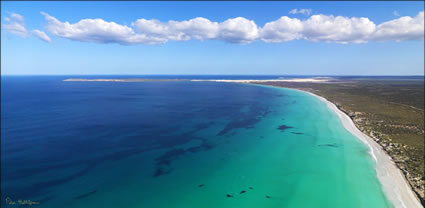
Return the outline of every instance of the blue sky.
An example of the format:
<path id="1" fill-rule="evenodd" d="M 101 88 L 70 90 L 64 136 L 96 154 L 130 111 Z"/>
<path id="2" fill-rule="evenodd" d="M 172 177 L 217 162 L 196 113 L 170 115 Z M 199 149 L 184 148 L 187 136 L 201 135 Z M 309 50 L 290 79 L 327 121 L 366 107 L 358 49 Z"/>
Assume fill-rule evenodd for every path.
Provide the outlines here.
<path id="1" fill-rule="evenodd" d="M 2 25 L 1 38 L 1 67 L 3 75 L 8 74 L 268 74 L 291 75 L 424 75 L 423 2 L 223 2 L 46 2 L 1 2 Z"/>

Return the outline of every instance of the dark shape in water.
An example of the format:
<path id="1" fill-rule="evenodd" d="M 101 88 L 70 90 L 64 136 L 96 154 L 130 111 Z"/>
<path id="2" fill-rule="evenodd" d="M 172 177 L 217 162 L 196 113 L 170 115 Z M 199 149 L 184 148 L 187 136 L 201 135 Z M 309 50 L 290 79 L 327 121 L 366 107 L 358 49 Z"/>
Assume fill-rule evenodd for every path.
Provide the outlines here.
<path id="1" fill-rule="evenodd" d="M 267 115 L 267 109 L 265 109 L 259 106 L 252 106 L 249 112 L 240 114 L 236 116 L 232 116 L 233 119 L 216 135 L 221 136 L 222 136 L 232 132 L 233 130 L 238 129 L 244 128 L 245 129 L 254 128 L 255 124 L 261 121 L 261 119 Z"/>
<path id="2" fill-rule="evenodd" d="M 158 167 L 160 168 L 157 168 L 155 172 L 153 177 L 158 177 L 162 175 L 168 174 L 172 172 L 173 168 L 169 168 L 164 170 L 164 168 L 162 167 Z"/>
<path id="3" fill-rule="evenodd" d="M 300 135 L 304 134 L 305 133 L 295 132 L 290 132 L 293 134 Z"/>
<path id="4" fill-rule="evenodd" d="M 339 146 L 335 143 L 331 144 L 322 144 L 317 146 L 324 146 L 333 147 L 337 148 Z"/>
<path id="5" fill-rule="evenodd" d="M 206 151 L 212 149 L 213 147 L 212 145 L 207 142 L 209 141 L 203 140 L 202 139 L 202 144 L 198 146 L 188 148 L 187 151 L 194 153 L 201 151 Z"/>
<path id="6" fill-rule="evenodd" d="M 247 191 L 243 190 L 239 193 L 241 194 L 246 193 L 246 192 Z"/>
<path id="7" fill-rule="evenodd" d="M 285 125 L 282 125 L 280 126 L 276 129 L 283 131 L 285 131 L 287 129 L 293 128 L 293 127 Z"/>
<path id="8" fill-rule="evenodd" d="M 88 166 L 80 171 L 77 172 L 71 175 L 58 179 L 52 180 L 48 180 L 33 184 L 28 188 L 25 191 L 21 192 L 21 196 L 31 196 L 31 192 L 34 196 L 36 196 L 43 193 L 47 188 L 57 186 L 68 182 L 74 180 L 74 179 L 87 174 L 91 169 L 95 167 L 95 164 Z M 13 193 L 14 190 L 10 191 Z"/>
<path id="9" fill-rule="evenodd" d="M 204 184 L 200 184 L 200 185 L 197 186 L 199 187 L 204 187 Z"/>
<path id="10" fill-rule="evenodd" d="M 233 197 L 231 194 L 226 194 L 226 197 L 230 198 Z"/>
<path id="11" fill-rule="evenodd" d="M 267 110 L 263 112 L 262 116 L 265 117 L 269 114 L 273 112 L 269 110 Z"/>
<path id="12" fill-rule="evenodd" d="M 170 167 L 171 161 L 175 159 L 181 155 L 185 154 L 186 151 L 184 149 L 178 148 L 179 149 L 175 149 L 168 151 L 160 157 L 156 158 L 156 161 L 157 165 L 156 170 L 154 174 L 154 177 L 157 177 L 169 173 L 174 169 Z"/>
<path id="13" fill-rule="evenodd" d="M 185 154 L 188 152 L 195 153 L 201 151 L 207 151 L 213 148 L 213 145 L 209 144 L 207 140 L 203 139 L 201 144 L 198 146 L 191 147 L 187 149 L 179 148 L 173 149 L 168 151 L 161 156 L 157 158 L 156 159 L 156 165 L 157 167 L 154 176 L 155 177 L 161 176 L 161 175 L 170 173 L 173 169 L 170 166 L 172 162 L 172 161 Z"/>
<path id="14" fill-rule="evenodd" d="M 249 187 L 250 190 L 253 190 L 253 187 Z"/>
<path id="15" fill-rule="evenodd" d="M 74 200 L 76 200 L 88 197 L 91 195 L 92 195 L 98 191 L 96 190 L 92 190 L 94 191 L 91 191 L 87 193 L 82 194 L 75 197 L 74 196 Z"/>
<path id="16" fill-rule="evenodd" d="M 268 198 L 272 198 L 270 196 L 266 195 L 265 197 Z"/>

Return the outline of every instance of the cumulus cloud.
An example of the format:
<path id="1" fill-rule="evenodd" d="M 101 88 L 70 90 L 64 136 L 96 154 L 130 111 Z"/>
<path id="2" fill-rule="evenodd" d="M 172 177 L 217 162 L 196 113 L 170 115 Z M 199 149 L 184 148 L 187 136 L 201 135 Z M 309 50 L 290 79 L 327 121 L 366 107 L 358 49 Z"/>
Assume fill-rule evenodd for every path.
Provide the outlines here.
<path id="1" fill-rule="evenodd" d="M 422 11 L 415 17 L 402 17 L 377 25 L 366 17 L 350 17 L 327 15 L 320 14 L 311 16 L 304 20 L 283 16 L 276 20 L 265 23 L 263 27 L 258 27 L 254 21 L 241 17 L 232 18 L 221 22 L 214 22 L 202 17 L 181 21 L 173 21 L 163 22 L 153 19 L 138 19 L 128 26 L 99 19 L 83 19 L 75 23 L 63 22 L 46 13 L 42 12 L 47 22 L 46 30 L 56 36 L 76 41 L 104 43 L 116 43 L 125 45 L 138 44 L 159 44 L 171 41 L 185 41 L 193 39 L 200 40 L 219 40 L 231 43 L 247 44 L 260 39 L 265 42 L 285 42 L 295 40 L 303 40 L 316 42 L 353 43 L 364 43 L 370 41 L 424 40 L 424 12 Z M 289 13 L 300 13 L 301 9 Z"/>
<path id="2" fill-rule="evenodd" d="M 85 42 L 108 43 L 133 44 L 139 43 L 152 44 L 159 43 L 163 43 L 168 40 L 162 38 L 156 37 L 150 37 L 146 34 L 136 34 L 133 29 L 125 25 L 121 25 L 114 22 L 108 22 L 101 19 L 83 19 L 76 23 L 72 24 L 68 22 L 62 22 L 58 20 L 54 17 L 46 13 L 42 12 L 41 13 L 45 18 L 47 22 L 47 26 L 46 27 L 47 31 L 51 33 L 56 36 L 69 39 L 74 40 Z"/>
<path id="3" fill-rule="evenodd" d="M 20 15 L 15 13 L 11 13 L 9 17 L 5 17 L 4 20 L 5 21 L 3 25 L 2 26 L 5 30 L 11 33 L 22 37 L 26 37 L 28 36 L 28 32 L 25 26 L 25 24 L 24 17 Z"/>
<path id="4" fill-rule="evenodd" d="M 166 23 L 161 22 L 158 20 L 154 20 L 138 19 L 132 24 L 135 28 L 138 33 L 145 34 L 151 36 L 163 38 L 165 40 L 178 40 L 176 41 L 188 40 L 192 38 L 200 40 L 209 39 L 213 39 L 217 37 L 218 32 L 219 28 L 219 24 L 211 21 L 205 18 L 198 17 L 185 21 L 170 21 Z"/>
<path id="5" fill-rule="evenodd" d="M 293 10 L 289 11 L 289 14 L 302 14 L 308 16 L 312 14 L 312 9 L 291 9 Z"/>
<path id="6" fill-rule="evenodd" d="M 267 42 L 284 42 L 296 39 L 302 39 L 310 41 L 319 42 L 319 41 L 341 43 L 364 43 L 370 41 L 384 41 L 393 40 L 397 41 L 408 40 L 424 40 L 424 12 L 422 11 L 414 18 L 406 16 L 377 25 L 367 18 L 348 17 L 327 15 L 314 15 L 303 21 L 297 19 L 284 16 L 277 20 L 265 24 L 261 31 L 261 39 Z"/>
<path id="7" fill-rule="evenodd" d="M 255 40 L 259 37 L 259 31 L 257 26 L 254 21 L 246 19 L 242 17 L 236 17 L 238 18 L 229 19 L 221 23 L 220 22 L 218 38 L 229 42 L 238 43 L 249 43 Z"/>
<path id="8" fill-rule="evenodd" d="M 385 22 L 377 26 L 376 30 L 372 37 L 373 40 L 383 41 L 388 40 L 402 41 L 403 40 L 424 40 L 424 10 L 417 15 L 417 16 L 413 18 L 408 16 L 401 17 L 397 19 L 391 21 Z"/>
<path id="9" fill-rule="evenodd" d="M 47 22 L 46 30 L 59 37 L 86 42 L 110 43 L 129 44 L 158 44 L 165 43 L 170 40 L 179 41 L 194 39 L 202 40 L 213 39 L 218 39 L 229 42 L 236 43 L 249 43 L 257 39 L 259 34 L 258 27 L 253 21 L 240 17 L 229 19 L 221 23 L 213 22 L 205 18 L 200 17 L 184 21 L 173 21 L 163 22 L 153 19 L 149 20 L 145 19 L 139 19 L 132 23 L 130 27 L 125 25 L 121 25 L 114 22 L 108 22 L 101 19 L 83 19 L 76 23 L 72 24 L 68 22 L 62 22 L 46 13 L 42 12 Z"/>
<path id="10" fill-rule="evenodd" d="M 316 42 L 320 41 L 342 43 L 351 43 L 349 42 L 358 43 L 367 42 L 370 36 L 374 33 L 376 26 L 374 23 L 367 18 L 355 18 L 357 17 L 349 18 L 340 16 L 314 15 L 303 21 L 295 18 L 291 18 L 284 16 L 277 20 L 265 24 L 265 25 L 262 29 L 262 39 L 266 42 L 284 42 L 296 39 L 302 39 Z"/>
<path id="11" fill-rule="evenodd" d="M 376 25 L 371 21 L 367 18 L 349 18 L 340 16 L 334 17 L 335 16 L 318 15 L 314 15 L 310 17 L 310 18 L 303 22 L 304 27 L 303 34 L 304 39 L 314 41 L 322 41 L 342 43 L 347 43 L 351 42 L 358 43 L 367 42 L 369 36 L 374 32 Z"/>
<path id="12" fill-rule="evenodd" d="M 298 19 L 294 18 L 290 18 L 286 16 L 284 16 L 278 19 L 278 20 L 266 23 L 262 29 L 261 30 L 261 38 L 266 42 L 283 42 L 290 41 L 296 39 L 301 39 L 303 36 L 302 32 L 303 32 L 304 27 L 303 22 Z"/>
<path id="13" fill-rule="evenodd" d="M 32 30 L 32 32 L 35 36 L 44 41 L 50 43 L 51 41 L 50 37 L 44 32 L 39 30 Z"/>

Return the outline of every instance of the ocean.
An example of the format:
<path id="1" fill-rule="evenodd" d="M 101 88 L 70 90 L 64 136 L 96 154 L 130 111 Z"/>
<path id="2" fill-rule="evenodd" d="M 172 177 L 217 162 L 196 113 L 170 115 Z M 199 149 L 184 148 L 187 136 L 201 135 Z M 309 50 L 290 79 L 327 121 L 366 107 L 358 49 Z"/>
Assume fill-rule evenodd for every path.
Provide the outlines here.
<path id="1" fill-rule="evenodd" d="M 32 207 L 55 208 L 86 207 L 155 208 L 213 208 L 324 207 L 329 208 L 392 207 L 382 190 L 376 174 L 374 161 L 368 152 L 368 147 L 345 129 L 336 114 L 317 98 L 303 92 L 288 89 L 233 83 L 176 81 L 160 82 L 62 82 L 67 78 L 80 78 L 77 76 L 1 76 L 1 189 L 2 207 L 19 207 L 8 203 L 20 200 L 30 200 L 37 203 Z M 137 76 L 144 78 L 224 79 L 219 76 L 170 76 Z M 228 76 L 232 79 L 273 79 L 281 76 Z M 90 76 L 90 78 L 110 78 L 110 76 Z M 113 76 L 113 78 L 128 78 L 133 76 Z"/>

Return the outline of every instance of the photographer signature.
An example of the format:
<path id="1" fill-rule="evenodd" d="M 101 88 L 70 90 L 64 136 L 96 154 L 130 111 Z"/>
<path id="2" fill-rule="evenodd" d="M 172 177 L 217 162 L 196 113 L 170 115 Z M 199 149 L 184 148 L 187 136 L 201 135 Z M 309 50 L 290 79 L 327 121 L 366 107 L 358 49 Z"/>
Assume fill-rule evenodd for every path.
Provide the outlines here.
<path id="1" fill-rule="evenodd" d="M 6 204 L 9 205 L 15 205 L 17 204 L 22 205 L 26 205 L 30 206 L 34 205 L 38 205 L 41 203 L 39 202 L 28 200 L 20 200 L 22 199 L 15 201 L 13 201 L 10 197 L 6 197 L 5 200 Z"/>

